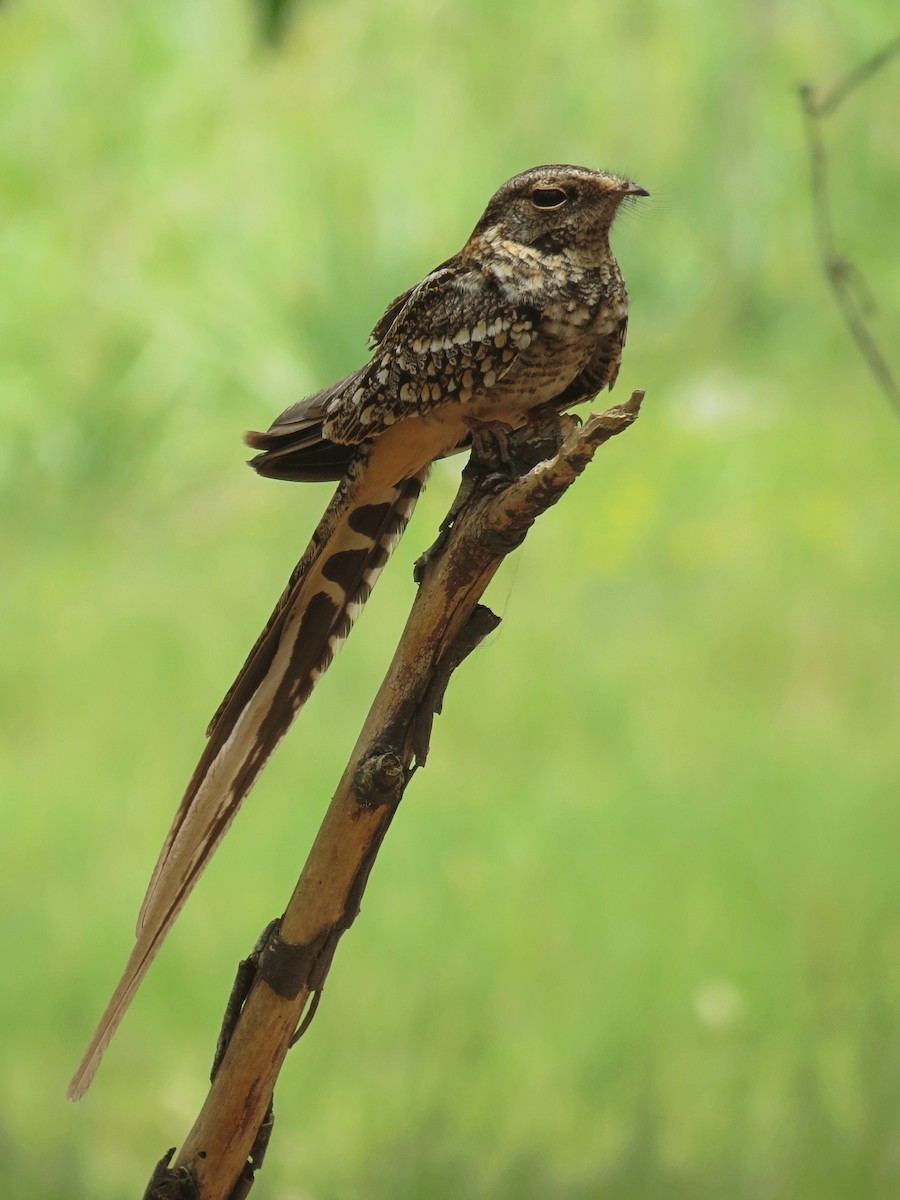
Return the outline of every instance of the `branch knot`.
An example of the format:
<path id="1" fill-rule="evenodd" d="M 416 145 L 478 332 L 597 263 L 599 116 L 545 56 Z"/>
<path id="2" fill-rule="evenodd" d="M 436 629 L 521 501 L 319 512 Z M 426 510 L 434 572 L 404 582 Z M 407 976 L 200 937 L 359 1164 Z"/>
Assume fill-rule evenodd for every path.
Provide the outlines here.
<path id="1" fill-rule="evenodd" d="M 361 808 L 370 809 L 398 803 L 408 777 L 403 763 L 397 753 L 391 750 L 374 753 L 364 759 L 357 769 L 354 778 L 354 790 L 356 802 Z"/>

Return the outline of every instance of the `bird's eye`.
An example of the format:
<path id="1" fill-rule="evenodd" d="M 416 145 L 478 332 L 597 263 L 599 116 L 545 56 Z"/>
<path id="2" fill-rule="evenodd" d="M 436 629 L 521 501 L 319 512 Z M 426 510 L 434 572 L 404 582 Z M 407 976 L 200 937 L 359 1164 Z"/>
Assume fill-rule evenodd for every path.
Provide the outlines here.
<path id="1" fill-rule="evenodd" d="M 569 197 L 566 191 L 560 188 L 537 188 L 532 191 L 531 200 L 535 207 L 544 210 L 552 210 L 560 207 L 568 201 Z"/>

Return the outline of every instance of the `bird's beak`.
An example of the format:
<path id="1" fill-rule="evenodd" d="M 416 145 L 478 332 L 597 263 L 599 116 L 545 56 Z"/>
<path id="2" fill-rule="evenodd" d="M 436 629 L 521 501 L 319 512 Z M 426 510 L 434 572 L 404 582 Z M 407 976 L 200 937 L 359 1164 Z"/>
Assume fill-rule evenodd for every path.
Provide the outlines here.
<path id="1" fill-rule="evenodd" d="M 636 196 L 647 197 L 651 194 L 647 190 L 633 182 L 626 181 L 617 189 L 622 196 Z"/>

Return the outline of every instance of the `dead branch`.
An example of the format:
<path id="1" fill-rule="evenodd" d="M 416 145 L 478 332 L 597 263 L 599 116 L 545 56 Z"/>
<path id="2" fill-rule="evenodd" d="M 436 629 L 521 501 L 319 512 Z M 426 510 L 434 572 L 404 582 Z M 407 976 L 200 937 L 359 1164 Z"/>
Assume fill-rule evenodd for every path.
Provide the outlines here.
<path id="1" fill-rule="evenodd" d="M 872 294 L 859 267 L 838 251 L 834 230 L 827 155 L 823 135 L 823 122 L 860 87 L 900 54 L 900 36 L 849 72 L 819 98 L 810 84 L 803 85 L 799 91 L 804 112 L 810 167 L 810 185 L 813 202 L 817 245 L 823 273 L 834 295 L 846 326 L 875 379 L 900 415 L 900 386 L 870 327 L 869 316 L 872 310 Z"/>
<path id="2" fill-rule="evenodd" d="M 499 621 L 478 602 L 506 554 L 519 545 L 538 516 L 557 501 L 589 463 L 599 446 L 634 423 L 644 394 L 636 391 L 627 403 L 591 416 L 582 427 L 571 417 L 554 416 L 509 438 L 509 450 L 518 473 L 511 482 L 507 463 L 502 474 L 494 463 L 470 462 L 448 525 L 421 567 L 421 585 L 391 666 L 374 702 L 282 919 L 264 934 L 249 961 L 242 963 L 215 1061 L 211 1090 L 172 1168 L 167 1155 L 157 1167 L 146 1195 L 174 1200 L 234 1200 L 247 1194 L 270 1132 L 272 1091 L 289 1047 L 306 1028 L 322 990 L 340 937 L 354 921 L 376 855 L 414 770 L 426 760 L 432 722 L 453 670 Z"/>

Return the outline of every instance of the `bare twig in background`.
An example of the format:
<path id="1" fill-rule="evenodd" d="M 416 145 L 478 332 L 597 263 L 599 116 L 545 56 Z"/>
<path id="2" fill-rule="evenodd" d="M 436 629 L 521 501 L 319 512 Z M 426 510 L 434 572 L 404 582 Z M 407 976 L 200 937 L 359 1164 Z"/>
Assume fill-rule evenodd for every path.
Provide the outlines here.
<path id="1" fill-rule="evenodd" d="M 872 310 L 872 294 L 859 268 L 838 252 L 834 233 L 828 173 L 828 158 L 822 134 L 822 124 L 850 95 L 900 54 L 900 36 L 848 73 L 821 97 L 817 97 L 812 85 L 806 84 L 799 89 L 804 112 L 810 160 L 812 194 L 818 247 L 824 274 L 833 292 L 847 327 L 880 387 L 900 415 L 900 386 L 870 327 L 869 316 Z"/>
<path id="2" fill-rule="evenodd" d="M 306 1026 L 323 987 L 339 940 L 357 915 L 372 866 L 410 778 L 426 757 L 434 711 L 439 711 L 450 673 L 499 621 L 478 601 L 506 555 L 522 542 L 537 517 L 557 501 L 589 463 L 599 446 L 634 423 L 644 394 L 636 391 L 627 403 L 591 416 L 580 428 L 573 417 L 556 417 L 511 436 L 509 446 L 519 477 L 498 474 L 491 464 L 469 462 L 450 525 L 420 565 L 421 584 L 392 664 L 376 698 L 283 917 L 265 934 L 239 976 L 228 1009 L 209 1095 L 172 1168 L 169 1154 L 158 1164 L 146 1196 L 158 1200 L 238 1200 L 248 1194 L 269 1133 L 273 1089 L 288 1050 Z"/>

